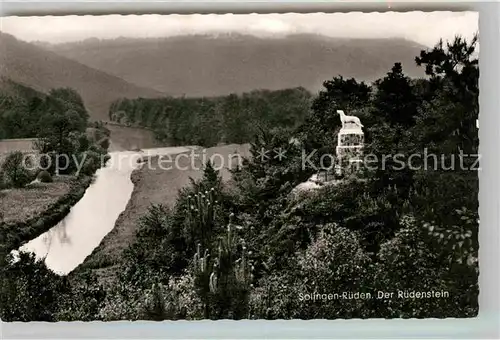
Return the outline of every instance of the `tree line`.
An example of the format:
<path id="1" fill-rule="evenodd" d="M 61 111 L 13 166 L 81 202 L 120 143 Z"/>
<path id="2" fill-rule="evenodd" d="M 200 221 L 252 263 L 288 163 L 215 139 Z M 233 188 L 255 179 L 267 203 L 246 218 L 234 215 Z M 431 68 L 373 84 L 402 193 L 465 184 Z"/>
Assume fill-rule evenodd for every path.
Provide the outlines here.
<path id="1" fill-rule="evenodd" d="M 198 145 L 208 147 L 221 143 L 245 143 L 251 140 L 260 127 L 268 127 L 279 126 L 289 128 L 294 128 L 303 122 L 309 107 L 312 96 L 305 88 L 295 88 L 275 91 L 259 90 L 239 95 L 231 94 L 227 96 L 204 98 L 175 98 L 169 97 L 154 99 L 121 99 L 114 102 L 110 107 L 109 116 L 110 120 L 129 125 L 153 128 L 158 139 L 170 145 Z"/>
<path id="2" fill-rule="evenodd" d="M 71 88 L 59 88 L 53 89 L 47 94 L 43 94 L 18 85 L 23 90 L 13 93 L 1 92 L 0 97 L 0 138 L 35 138 L 34 151 L 48 156 L 50 160 L 45 159 L 45 164 L 40 164 L 44 171 L 36 170 L 31 172 L 23 166 L 23 155 L 20 151 L 8 154 L 0 169 L 0 188 L 11 187 L 23 187 L 41 174 L 41 179 L 45 181 L 51 181 L 50 177 L 56 173 L 56 159 L 58 159 L 59 166 L 62 170 L 57 174 L 72 174 L 76 172 L 76 164 L 85 158 L 80 174 L 91 176 L 101 164 L 101 159 L 106 155 L 109 144 L 109 131 L 101 123 L 91 123 L 83 101 L 79 94 Z M 60 164 L 65 160 L 58 155 L 67 155 L 71 161 L 67 164 Z M 73 161 L 76 156 L 77 162 Z"/>

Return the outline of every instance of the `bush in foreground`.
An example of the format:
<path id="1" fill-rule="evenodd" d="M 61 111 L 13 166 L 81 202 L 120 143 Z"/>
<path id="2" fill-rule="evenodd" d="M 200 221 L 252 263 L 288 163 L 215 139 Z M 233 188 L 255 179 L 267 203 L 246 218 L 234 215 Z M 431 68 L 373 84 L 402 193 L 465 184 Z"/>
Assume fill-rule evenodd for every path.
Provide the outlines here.
<path id="1" fill-rule="evenodd" d="M 44 170 L 40 172 L 37 177 L 38 180 L 43 183 L 49 183 L 53 182 L 53 179 L 49 172 L 48 172 Z"/>
<path id="2" fill-rule="evenodd" d="M 1 167 L 0 173 L 3 173 L 4 180 L 7 186 L 9 186 L 17 188 L 21 188 L 28 184 L 32 180 L 32 176 L 28 169 L 25 167 L 24 160 L 24 156 L 22 152 L 17 151 L 15 152 L 9 153 Z"/>

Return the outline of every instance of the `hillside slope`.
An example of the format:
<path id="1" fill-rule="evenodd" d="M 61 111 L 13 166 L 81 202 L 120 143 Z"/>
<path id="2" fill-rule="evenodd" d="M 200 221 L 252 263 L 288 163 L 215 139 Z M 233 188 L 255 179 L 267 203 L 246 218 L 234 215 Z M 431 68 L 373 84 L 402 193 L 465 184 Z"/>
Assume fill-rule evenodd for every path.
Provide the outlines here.
<path id="1" fill-rule="evenodd" d="M 110 103 L 118 98 L 155 97 L 164 96 L 160 92 L 137 86 L 117 77 L 81 64 L 50 51 L 41 48 L 32 44 L 21 41 L 10 35 L 0 32 L 0 76 L 38 91 L 48 93 L 52 88 L 63 87 L 70 87 L 76 90 L 82 97 L 92 119 L 107 120 Z"/>
<path id="2" fill-rule="evenodd" d="M 200 96 L 210 96 L 245 92 L 257 89 L 265 89 L 274 90 L 301 86 L 314 92 L 321 88 L 322 82 L 340 74 L 345 77 L 354 77 L 359 80 L 372 81 L 386 74 L 395 62 L 402 62 L 405 72 L 411 76 L 423 76 L 423 70 L 416 67 L 414 59 L 424 47 L 414 42 L 401 39 L 350 39 L 332 38 L 310 34 L 294 35 L 278 38 L 260 38 L 253 36 L 234 34 L 225 34 L 217 36 L 199 35 L 142 39 L 122 38 L 107 40 L 89 39 L 85 41 L 55 45 L 48 47 L 57 53 L 80 62 L 91 67 L 111 73 L 133 83 L 173 95 Z"/>
<path id="3" fill-rule="evenodd" d="M 26 100 L 29 100 L 36 97 L 41 98 L 45 96 L 45 94 L 34 89 L 28 86 L 15 82 L 8 78 L 0 75 L 0 97 L 19 97 Z"/>

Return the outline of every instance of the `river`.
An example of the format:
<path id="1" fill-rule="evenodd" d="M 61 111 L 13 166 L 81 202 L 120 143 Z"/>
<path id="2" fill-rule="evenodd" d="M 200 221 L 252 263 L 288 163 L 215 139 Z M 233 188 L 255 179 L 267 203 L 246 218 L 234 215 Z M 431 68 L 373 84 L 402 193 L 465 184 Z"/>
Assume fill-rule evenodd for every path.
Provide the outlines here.
<path id="1" fill-rule="evenodd" d="M 172 147 L 168 148 L 146 149 L 141 152 L 124 151 L 110 153 L 111 157 L 106 166 L 96 172 L 95 181 L 89 187 L 79 202 L 73 206 L 68 215 L 58 224 L 43 234 L 22 246 L 19 250 L 32 252 L 39 258 L 45 258 L 45 262 L 48 268 L 61 275 L 67 274 L 83 261 L 112 229 L 120 213 L 124 211 L 133 190 L 133 184 L 130 177 L 133 170 L 138 167 L 137 160 L 143 155 L 175 154 L 189 151 L 190 147 Z"/>

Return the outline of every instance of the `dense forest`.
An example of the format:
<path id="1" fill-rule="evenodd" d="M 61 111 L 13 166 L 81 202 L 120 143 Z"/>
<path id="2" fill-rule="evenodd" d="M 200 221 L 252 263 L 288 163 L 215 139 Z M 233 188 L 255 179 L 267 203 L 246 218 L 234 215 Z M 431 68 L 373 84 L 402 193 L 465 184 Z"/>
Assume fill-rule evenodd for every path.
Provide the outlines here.
<path id="1" fill-rule="evenodd" d="M 57 88 L 50 90 L 48 94 L 41 93 L 30 88 L 7 79 L 2 79 L 2 86 L 0 90 L 0 139 L 32 138 L 37 140 L 34 151 L 51 156 L 53 166 L 49 170 L 53 175 L 55 160 L 58 155 L 79 156 L 79 160 L 86 153 L 85 174 L 90 175 L 102 164 L 101 160 L 107 152 L 109 144 L 109 132 L 101 122 L 90 122 L 88 112 L 80 95 L 74 90 L 70 88 Z M 6 172 L 0 169 L 0 187 L 5 186 L 4 176 Z M 75 164 L 71 164 L 65 172 L 71 173 L 75 171 Z M 9 155 L 13 159 L 20 158 L 19 152 Z M 27 177 L 26 180 L 38 174 L 34 173 Z"/>
<path id="2" fill-rule="evenodd" d="M 260 129 L 272 127 L 295 128 L 303 122 L 310 106 L 312 95 L 303 88 L 296 88 L 276 91 L 259 90 L 239 95 L 233 94 L 226 96 L 207 98 L 194 98 L 122 99 L 115 102 L 111 105 L 109 117 L 112 121 L 154 129 L 158 139 L 171 145 L 198 145 L 208 147 L 221 143 L 242 143 L 249 142 Z"/>
<path id="3" fill-rule="evenodd" d="M 99 128 L 100 132 L 107 134 L 103 124 L 90 122 L 90 116 L 79 93 L 72 88 L 53 88 L 47 93 L 40 92 L 28 86 L 13 81 L 4 77 L 0 77 L 0 139 L 33 138 L 47 138 L 53 135 L 58 125 L 63 126 L 64 134 L 75 133 L 84 133 L 87 128 Z"/>
<path id="4" fill-rule="evenodd" d="M 37 128 L 36 126 L 39 118 L 36 113 L 32 114 L 29 109 L 29 103 L 33 100 L 43 99 L 46 95 L 31 88 L 2 77 L 0 80 L 0 139 L 19 138 L 30 138 L 35 136 Z"/>
<path id="5" fill-rule="evenodd" d="M 252 157 L 235 171 L 231 184 L 224 184 L 210 163 L 206 164 L 203 178 L 180 192 L 175 207 L 156 205 L 142 218 L 136 240 L 129 248 L 117 282 L 110 287 L 101 286 L 89 272 L 75 280 L 57 276 L 27 254 L 18 261 L 2 268 L 1 320 L 115 320 L 210 319 L 375 318 L 474 317 L 478 311 L 478 172 L 472 168 L 478 149 L 478 61 L 475 54 L 477 39 L 468 42 L 458 37 L 449 43 L 440 42 L 432 49 L 422 51 L 415 59 L 416 64 L 424 69 L 428 78 L 416 80 L 407 77 L 401 64 L 397 62 L 386 75 L 371 85 L 339 77 L 325 81 L 323 90 L 313 98 L 310 108 L 304 109 L 302 124 L 284 129 L 273 125 L 263 127 L 251 141 L 254 157 L 262 149 L 285 148 L 287 157 L 281 160 Z M 312 166 L 302 167 L 302 151 L 320 150 L 312 161 L 334 148 L 340 123 L 335 113 L 339 108 L 359 117 L 365 126 L 366 154 L 380 156 L 400 153 L 407 156 L 427 151 L 437 155 L 442 164 L 428 168 L 365 167 L 349 172 L 340 180 L 299 197 L 293 195 L 293 189 L 316 171 Z M 448 292 L 438 298 L 386 298 L 304 301 L 301 297 L 314 293 L 372 293 L 397 290 L 421 292 Z M 461 165 L 449 166 L 459 153 L 464 156 Z M 204 137 L 199 142 L 209 144 L 218 139 Z M 419 157 L 414 165 L 422 165 L 423 159 Z M 289 143 L 293 136 L 299 143 Z"/>

